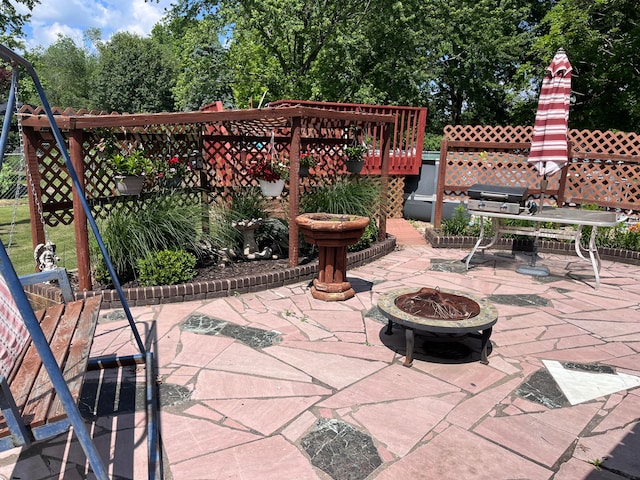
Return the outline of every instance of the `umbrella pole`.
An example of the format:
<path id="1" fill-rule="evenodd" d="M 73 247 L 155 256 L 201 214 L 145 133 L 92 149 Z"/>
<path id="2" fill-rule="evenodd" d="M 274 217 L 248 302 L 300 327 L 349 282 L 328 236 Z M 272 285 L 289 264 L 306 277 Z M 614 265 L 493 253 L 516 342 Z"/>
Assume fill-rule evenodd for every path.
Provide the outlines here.
<path id="1" fill-rule="evenodd" d="M 540 207 L 537 212 L 541 212 L 543 208 L 544 204 L 544 195 L 548 185 L 548 181 L 545 173 L 540 181 Z"/>
<path id="2" fill-rule="evenodd" d="M 544 266 L 536 266 L 538 247 L 538 241 L 539 237 L 536 235 L 534 239 L 533 247 L 531 253 L 531 259 L 529 265 L 521 265 L 516 268 L 516 272 L 522 274 L 533 276 L 547 276 L 551 273 L 548 268 Z M 542 210 L 544 202 L 544 194 L 548 185 L 546 174 L 545 173 L 540 181 L 540 208 L 535 211 L 539 214 Z M 536 229 L 539 228 L 540 223 L 536 223 Z"/>

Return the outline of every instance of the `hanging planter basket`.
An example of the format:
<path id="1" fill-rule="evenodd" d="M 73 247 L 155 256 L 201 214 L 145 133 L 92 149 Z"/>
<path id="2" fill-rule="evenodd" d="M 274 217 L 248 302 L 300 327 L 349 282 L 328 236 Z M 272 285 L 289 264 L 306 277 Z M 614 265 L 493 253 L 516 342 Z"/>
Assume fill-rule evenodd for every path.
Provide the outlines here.
<path id="1" fill-rule="evenodd" d="M 122 195 L 139 195 L 143 189 L 145 184 L 146 178 L 143 176 L 120 176 L 115 176 L 117 191 Z"/>
<path id="2" fill-rule="evenodd" d="M 263 195 L 269 197 L 276 197 L 280 196 L 284 188 L 285 180 L 280 179 L 272 182 L 270 182 L 263 180 L 259 180 L 260 187 Z"/>
<path id="3" fill-rule="evenodd" d="M 364 159 L 360 159 L 362 160 L 348 160 L 345 162 L 346 168 L 349 173 L 355 174 L 359 174 L 362 170 L 365 162 Z"/>

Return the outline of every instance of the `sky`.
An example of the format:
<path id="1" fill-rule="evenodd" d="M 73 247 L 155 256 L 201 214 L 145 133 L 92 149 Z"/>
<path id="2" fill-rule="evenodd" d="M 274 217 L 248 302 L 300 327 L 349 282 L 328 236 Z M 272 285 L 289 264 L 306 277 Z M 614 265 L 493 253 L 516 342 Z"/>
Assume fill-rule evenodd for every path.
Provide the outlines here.
<path id="1" fill-rule="evenodd" d="M 126 31 L 144 36 L 149 35 L 153 26 L 164 16 L 165 9 L 171 6 L 172 0 L 149 1 L 141 0 L 41 0 L 32 11 L 30 22 L 24 29 L 26 36 L 25 42 L 27 50 L 31 50 L 38 46 L 46 47 L 57 40 L 59 34 L 70 37 L 80 46 L 83 45 L 83 32 L 95 26 L 101 30 L 103 40 L 108 40 L 112 34 L 121 31 Z"/>

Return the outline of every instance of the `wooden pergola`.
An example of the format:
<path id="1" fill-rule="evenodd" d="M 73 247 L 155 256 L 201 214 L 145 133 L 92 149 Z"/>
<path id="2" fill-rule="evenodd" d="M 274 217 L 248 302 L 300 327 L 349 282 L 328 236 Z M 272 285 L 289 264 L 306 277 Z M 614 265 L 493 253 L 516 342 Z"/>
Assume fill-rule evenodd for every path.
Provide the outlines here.
<path id="1" fill-rule="evenodd" d="M 334 146 L 344 143 L 353 127 L 365 132 L 370 142 L 370 148 L 381 153 L 381 189 L 379 223 L 379 238 L 385 238 L 388 197 L 390 134 L 396 120 L 395 115 L 341 111 L 300 106 L 284 106 L 274 108 L 146 114 L 107 114 L 96 112 L 65 110 L 54 110 L 56 123 L 67 141 L 72 163 L 86 191 L 87 162 L 100 161 L 95 157 L 91 157 L 93 132 L 99 129 L 125 128 L 131 131 L 142 130 L 155 126 L 188 126 L 195 128 L 200 139 L 199 144 L 202 149 L 204 136 L 209 141 L 225 143 L 266 142 L 277 129 L 281 138 L 287 138 L 289 143 L 290 173 L 290 185 L 299 185 L 299 160 L 303 142 L 326 143 Z M 42 110 L 26 106 L 20 111 L 20 119 L 23 129 L 27 167 L 34 181 L 32 185 L 28 185 L 31 216 L 33 247 L 45 240 L 43 220 L 35 213 L 39 210 L 34 198 L 43 198 L 40 184 L 42 161 L 42 146 L 50 137 L 48 119 Z M 90 267 L 87 221 L 77 197 L 73 191 L 72 209 L 77 249 L 78 270 L 80 290 L 91 290 Z M 298 227 L 292 220 L 289 226 L 289 266 L 295 266 L 299 263 Z M 289 218 L 294 219 L 299 213 L 300 188 L 291 188 L 289 192 Z M 202 152 L 205 162 L 213 160 L 206 150 Z M 40 208 L 48 208 L 44 201 Z"/>

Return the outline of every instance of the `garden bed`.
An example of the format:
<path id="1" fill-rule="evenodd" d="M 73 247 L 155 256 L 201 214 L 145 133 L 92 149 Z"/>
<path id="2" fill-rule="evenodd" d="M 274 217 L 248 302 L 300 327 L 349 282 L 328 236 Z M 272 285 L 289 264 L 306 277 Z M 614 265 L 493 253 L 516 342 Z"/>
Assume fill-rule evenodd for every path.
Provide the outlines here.
<path id="1" fill-rule="evenodd" d="M 226 267 L 209 267 L 200 270 L 192 282 L 183 284 L 148 287 L 133 286 L 122 288 L 129 306 L 140 306 L 216 298 L 269 289 L 312 279 L 318 272 L 318 260 L 312 260 L 305 264 L 289 267 L 287 258 L 279 260 L 263 260 L 235 263 Z M 396 238 L 390 235 L 386 240 L 372 244 L 369 248 L 356 252 L 349 253 L 347 257 L 347 266 L 353 268 L 368 263 L 393 251 L 396 246 Z M 117 290 L 96 290 L 84 292 L 75 292 L 76 298 L 85 298 L 100 294 L 103 298 L 102 309 L 115 308 L 122 306 L 116 291 Z"/>
<path id="2" fill-rule="evenodd" d="M 477 240 L 477 237 L 467 236 L 443 235 L 441 231 L 429 225 L 424 228 L 425 239 L 430 243 L 433 248 L 465 248 L 472 249 Z M 619 248 L 599 247 L 598 250 L 601 259 L 621 262 L 636 265 L 640 265 L 640 252 Z M 575 254 L 575 248 L 572 243 L 545 239 L 538 240 L 538 252 Z M 501 238 L 496 242 L 495 246 L 511 249 L 514 241 L 514 238 Z"/>

